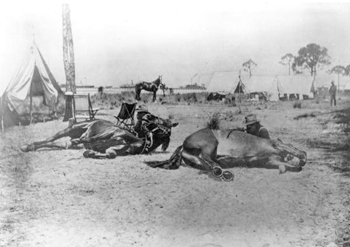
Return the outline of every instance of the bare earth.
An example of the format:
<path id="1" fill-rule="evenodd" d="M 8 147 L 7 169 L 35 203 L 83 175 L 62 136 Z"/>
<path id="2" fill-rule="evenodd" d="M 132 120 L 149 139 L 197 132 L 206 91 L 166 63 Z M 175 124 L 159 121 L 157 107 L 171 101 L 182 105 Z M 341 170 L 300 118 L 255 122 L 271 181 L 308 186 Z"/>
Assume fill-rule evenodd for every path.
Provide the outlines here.
<path id="1" fill-rule="evenodd" d="M 158 104 L 148 104 L 151 112 L 162 117 L 170 116 L 180 125 L 173 129 L 172 140 L 167 153 L 157 152 L 150 155 L 119 157 L 113 160 L 96 160 L 82 158 L 83 150 L 45 150 L 34 152 L 22 153 L 19 148 L 22 144 L 44 139 L 67 126 L 67 122 L 57 121 L 12 128 L 0 134 L 0 246 L 82 246 L 155 246 L 218 247 L 243 246 L 262 247 L 285 246 L 350 246 L 349 228 L 350 212 L 349 140 L 343 124 L 337 123 L 338 110 L 349 108 L 350 101 L 344 98 L 337 107 L 331 108 L 328 102 L 303 101 L 301 109 L 293 108 L 293 102 L 284 102 L 241 106 L 242 115 L 238 108 L 218 104 L 164 105 Z M 273 138 L 279 138 L 308 153 L 308 162 L 302 172 L 279 175 L 277 170 L 238 168 L 232 170 L 235 176 L 233 183 L 219 182 L 188 167 L 175 170 L 151 169 L 143 161 L 168 159 L 173 151 L 182 143 L 186 136 L 203 127 L 209 116 L 218 111 L 222 112 L 222 127 L 240 126 L 246 113 L 256 113 Z M 112 120 L 120 109 L 100 111 L 106 114 L 98 117 Z M 293 118 L 306 113 L 315 115 L 297 120 Z"/>

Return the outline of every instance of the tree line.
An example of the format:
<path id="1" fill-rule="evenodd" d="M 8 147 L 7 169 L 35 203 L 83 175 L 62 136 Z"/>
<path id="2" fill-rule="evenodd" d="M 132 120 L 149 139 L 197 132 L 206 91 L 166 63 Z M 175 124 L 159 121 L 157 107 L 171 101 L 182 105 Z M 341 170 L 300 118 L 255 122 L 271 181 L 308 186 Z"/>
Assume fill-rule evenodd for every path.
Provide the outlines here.
<path id="1" fill-rule="evenodd" d="M 279 63 L 288 67 L 288 72 L 290 76 L 291 73 L 296 74 L 300 74 L 306 71 L 312 76 L 316 76 L 318 71 L 323 69 L 331 64 L 330 60 L 331 58 L 328 53 L 328 49 L 319 45 L 314 43 L 310 43 L 304 47 L 300 48 L 297 55 L 293 55 L 292 53 L 288 53 L 281 57 L 281 61 Z M 341 75 L 350 75 L 350 64 L 346 66 L 342 65 L 336 65 L 331 69 L 326 72 L 331 73 Z M 247 71 L 251 77 L 253 69 L 258 65 L 251 59 L 250 59 L 242 64 L 245 71 Z"/>

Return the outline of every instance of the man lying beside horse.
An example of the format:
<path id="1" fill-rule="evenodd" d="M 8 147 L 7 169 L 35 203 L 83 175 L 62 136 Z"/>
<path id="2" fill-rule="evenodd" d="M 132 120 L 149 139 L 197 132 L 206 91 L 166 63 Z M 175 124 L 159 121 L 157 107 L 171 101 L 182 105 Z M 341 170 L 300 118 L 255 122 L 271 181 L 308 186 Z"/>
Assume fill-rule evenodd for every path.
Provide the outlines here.
<path id="1" fill-rule="evenodd" d="M 165 152 L 169 145 L 172 127 L 176 127 L 178 123 L 173 123 L 168 119 L 164 119 L 148 114 L 153 118 L 149 118 L 147 122 L 142 122 L 141 130 L 124 129 L 107 120 L 101 120 L 87 121 L 76 123 L 50 137 L 43 141 L 34 142 L 28 145 L 22 145 L 21 150 L 25 152 L 32 151 L 43 148 L 55 148 L 62 149 L 75 148 L 82 145 L 88 150 L 84 153 L 84 157 L 97 158 L 114 158 L 121 155 L 143 154 L 150 153 L 160 146 L 162 146 L 162 150 Z M 65 137 L 69 137 L 71 139 L 67 141 L 56 141 Z M 148 133 L 140 133 L 143 131 Z M 145 107 L 142 108 L 145 112 Z"/>
<path id="2" fill-rule="evenodd" d="M 286 144 L 279 140 L 274 140 L 270 139 L 268 132 L 257 120 L 255 115 L 251 115 L 246 117 L 245 121 L 246 129 L 221 130 L 205 128 L 198 131 L 188 136 L 184 141 L 182 145 L 177 148 L 169 160 L 144 162 L 155 169 L 157 167 L 167 169 L 177 169 L 181 166 L 185 166 L 194 168 L 210 174 L 225 181 L 229 181 L 233 180 L 233 172 L 222 170 L 237 167 L 256 167 L 272 169 L 278 169 L 281 174 L 287 171 L 295 172 L 299 172 L 306 163 L 307 157 L 307 153 L 294 147 L 290 144 Z"/>

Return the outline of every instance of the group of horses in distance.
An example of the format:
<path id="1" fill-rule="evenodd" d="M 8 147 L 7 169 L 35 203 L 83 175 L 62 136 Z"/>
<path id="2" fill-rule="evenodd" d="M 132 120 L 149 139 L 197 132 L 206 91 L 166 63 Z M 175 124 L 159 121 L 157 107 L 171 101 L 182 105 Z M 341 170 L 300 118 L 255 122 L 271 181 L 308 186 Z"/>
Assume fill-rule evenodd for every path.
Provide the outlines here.
<path id="1" fill-rule="evenodd" d="M 163 90 L 163 96 L 165 96 L 165 91 L 168 89 L 162 81 L 162 77 L 160 74 L 159 77 L 155 80 L 151 82 L 142 81 L 138 82 L 135 86 L 135 94 L 136 92 L 135 99 L 138 101 L 142 100 L 140 95 L 142 90 L 148 91 L 149 92 L 153 92 L 153 102 L 157 101 L 156 100 L 156 94 L 159 88 L 162 90 Z"/>

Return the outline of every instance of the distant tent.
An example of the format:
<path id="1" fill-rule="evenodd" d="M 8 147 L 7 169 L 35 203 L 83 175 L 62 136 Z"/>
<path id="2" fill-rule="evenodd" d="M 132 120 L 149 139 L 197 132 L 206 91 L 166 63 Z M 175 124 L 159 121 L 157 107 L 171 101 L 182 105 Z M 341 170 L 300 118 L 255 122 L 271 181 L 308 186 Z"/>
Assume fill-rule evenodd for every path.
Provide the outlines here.
<path id="1" fill-rule="evenodd" d="M 316 75 L 315 80 L 315 85 L 317 85 L 317 88 L 328 88 L 331 86 L 331 82 L 334 81 L 334 83 L 337 87 L 337 89 L 342 91 L 345 90 L 345 87 L 347 83 L 349 77 L 347 76 L 345 76 L 339 75 L 339 78 L 337 74 L 327 74 L 323 73 L 325 74 L 320 74 Z"/>
<path id="2" fill-rule="evenodd" d="M 283 93 L 290 95 L 292 94 L 299 95 L 301 100 L 302 99 L 304 94 L 310 98 L 313 98 L 316 91 L 316 87 L 314 78 L 310 76 L 306 75 L 278 75 L 277 78 L 279 83 L 283 89 Z"/>
<path id="3" fill-rule="evenodd" d="M 317 88 L 326 87 L 330 87 L 331 83 L 331 81 L 337 82 L 337 75 L 333 74 L 317 74 L 315 78 L 315 85 L 317 85 Z"/>
<path id="4" fill-rule="evenodd" d="M 350 78 L 346 78 L 348 79 L 345 81 L 344 90 L 344 92 L 349 93 L 350 91 Z"/>
<path id="5" fill-rule="evenodd" d="M 214 73 L 207 88 L 208 93 L 209 92 L 217 92 L 223 94 L 233 93 L 237 93 L 241 94 L 246 92 L 245 86 L 243 82 L 244 80 L 245 75 L 241 75 L 241 71 L 227 71 L 225 72 L 214 72 Z"/>
<path id="6" fill-rule="evenodd" d="M 195 83 L 196 83 L 201 86 L 203 85 L 207 88 L 213 76 L 213 73 L 198 73 L 192 78 L 192 82 Z"/>
<path id="7" fill-rule="evenodd" d="M 283 94 L 283 88 L 279 82 L 276 76 L 268 75 L 253 75 L 250 77 L 246 77 L 246 81 L 244 81 L 248 93 L 264 93 L 268 100 L 273 101 L 278 101 L 279 99 L 279 94 Z"/>
<path id="8" fill-rule="evenodd" d="M 21 114 L 28 113 L 28 100 L 29 102 L 29 113 L 32 113 L 33 96 L 43 96 L 43 104 L 51 109 L 54 109 L 58 101 L 58 95 L 63 93 L 45 61 L 36 44 L 33 44 L 30 50 L 29 56 L 25 59 L 17 72 L 6 87 L 0 92 L 2 109 L 2 120 L 4 120 L 5 111 L 9 110 L 14 114 Z"/>

